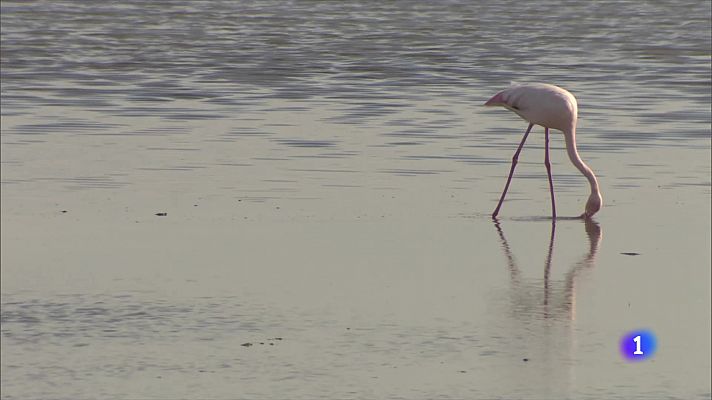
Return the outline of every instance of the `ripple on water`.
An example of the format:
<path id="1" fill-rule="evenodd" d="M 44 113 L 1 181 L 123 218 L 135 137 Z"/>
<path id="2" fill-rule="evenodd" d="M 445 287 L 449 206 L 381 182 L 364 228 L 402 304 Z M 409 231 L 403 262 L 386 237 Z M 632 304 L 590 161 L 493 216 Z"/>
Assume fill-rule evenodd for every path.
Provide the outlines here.
<path id="1" fill-rule="evenodd" d="M 70 345 L 88 340 L 97 340 L 103 338 L 146 339 L 160 340 L 180 337 L 181 335 L 200 336 L 243 335 L 247 337 L 274 324 L 275 315 L 266 313 L 264 308 L 242 304 L 237 298 L 207 298 L 193 299 L 189 302 L 177 303 L 162 299 L 147 300 L 131 295 L 107 296 L 72 295 L 60 297 L 51 301 L 40 299 L 27 299 L 20 301 L 4 296 L 2 304 L 2 335 L 16 343 L 54 343 L 60 340 Z"/>

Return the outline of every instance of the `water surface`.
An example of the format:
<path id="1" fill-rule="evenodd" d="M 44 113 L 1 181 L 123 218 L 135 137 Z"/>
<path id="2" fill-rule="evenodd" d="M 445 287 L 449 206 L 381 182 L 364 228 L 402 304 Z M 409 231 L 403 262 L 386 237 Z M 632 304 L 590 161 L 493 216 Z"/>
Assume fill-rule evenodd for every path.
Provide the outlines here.
<path id="1" fill-rule="evenodd" d="M 698 1 L 644 4 L 636 2 L 404 2 L 124 2 L 2 2 L 2 170 L 2 398 L 622 398 L 710 398 L 710 3 Z M 530 136 L 498 223 L 490 219 L 526 123 L 505 110 L 484 109 L 480 104 L 513 81 L 547 81 L 566 87 L 577 96 L 580 109 L 579 150 L 600 179 L 605 206 L 591 223 L 566 218 L 551 224 L 540 127 Z M 582 213 L 588 185 L 566 158 L 561 135 L 552 137 L 552 160 L 559 213 L 568 217 Z M 659 352 L 650 362 L 628 364 L 617 354 L 620 335 L 644 327 L 658 334 Z"/>

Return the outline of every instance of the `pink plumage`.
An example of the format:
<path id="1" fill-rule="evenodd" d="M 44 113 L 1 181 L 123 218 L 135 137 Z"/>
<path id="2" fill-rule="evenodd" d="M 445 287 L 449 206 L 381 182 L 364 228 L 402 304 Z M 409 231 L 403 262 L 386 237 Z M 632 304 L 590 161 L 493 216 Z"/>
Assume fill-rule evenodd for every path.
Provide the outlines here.
<path id="1" fill-rule="evenodd" d="M 484 106 L 502 106 L 514 112 L 530 124 L 513 158 L 510 173 L 499 203 L 492 216 L 496 217 L 501 207 L 512 178 L 513 173 L 520 153 L 528 135 L 534 125 L 539 125 L 545 128 L 545 164 L 549 180 L 552 206 L 552 218 L 556 220 L 556 213 L 553 184 L 549 159 L 549 129 L 560 130 L 564 134 L 568 156 L 574 165 L 589 181 L 591 192 L 581 217 L 589 218 L 601 209 L 602 199 L 596 177 L 590 168 L 581 160 L 576 147 L 577 102 L 574 96 L 566 90 L 557 86 L 543 83 L 529 83 L 514 85 L 496 94 L 486 102 Z"/>
<path id="2" fill-rule="evenodd" d="M 569 92 L 557 86 L 541 83 L 515 85 L 498 93 L 487 102 L 485 106 L 494 106 L 501 105 L 516 113 L 529 122 L 546 127 L 562 131 L 575 125 L 577 118 L 577 103 L 575 97 Z"/>

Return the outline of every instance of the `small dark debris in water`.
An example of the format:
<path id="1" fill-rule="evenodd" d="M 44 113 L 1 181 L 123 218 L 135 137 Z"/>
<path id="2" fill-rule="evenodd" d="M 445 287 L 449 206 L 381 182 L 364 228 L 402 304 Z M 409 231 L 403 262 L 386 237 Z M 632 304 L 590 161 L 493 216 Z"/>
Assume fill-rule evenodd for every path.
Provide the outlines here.
<path id="1" fill-rule="evenodd" d="M 281 337 L 276 337 L 272 339 L 269 340 L 276 340 L 280 341 L 284 339 Z"/>
<path id="2" fill-rule="evenodd" d="M 65 210 L 62 210 L 61 213 L 66 213 L 69 211 Z"/>
<path id="3" fill-rule="evenodd" d="M 352 328 L 347 327 L 346 330 L 350 330 Z"/>
<path id="4" fill-rule="evenodd" d="M 278 206 L 274 208 L 278 209 L 276 210 L 278 210 L 281 208 Z"/>
<path id="5" fill-rule="evenodd" d="M 240 202 L 243 200 L 241 199 L 236 200 L 239 202 Z"/>
<path id="6" fill-rule="evenodd" d="M 195 207 L 196 207 L 199 205 L 197 204 L 192 205 Z"/>
<path id="7" fill-rule="evenodd" d="M 619 254 L 630 256 L 636 256 L 640 255 L 640 253 L 634 252 L 622 252 Z"/>
<path id="8" fill-rule="evenodd" d="M 157 216 L 167 216 L 167 213 L 165 212 L 160 212 L 155 214 Z"/>
<path id="9" fill-rule="evenodd" d="M 264 345 L 265 343 L 264 342 L 260 342 L 260 345 Z"/>
<path id="10" fill-rule="evenodd" d="M 274 343 L 270 342 L 269 344 L 270 346 L 274 346 Z"/>
<path id="11" fill-rule="evenodd" d="M 527 358 L 523 358 L 522 361 L 527 362 L 530 360 Z"/>
<path id="12" fill-rule="evenodd" d="M 248 342 L 244 343 L 240 345 L 244 347 L 249 347 L 253 345 L 252 343 Z"/>
<path id="13" fill-rule="evenodd" d="M 468 371 L 462 370 L 458 371 L 458 372 L 462 373 L 466 373 Z"/>
<path id="14" fill-rule="evenodd" d="M 200 372 L 202 373 L 207 371 L 203 370 L 199 370 L 199 372 Z"/>

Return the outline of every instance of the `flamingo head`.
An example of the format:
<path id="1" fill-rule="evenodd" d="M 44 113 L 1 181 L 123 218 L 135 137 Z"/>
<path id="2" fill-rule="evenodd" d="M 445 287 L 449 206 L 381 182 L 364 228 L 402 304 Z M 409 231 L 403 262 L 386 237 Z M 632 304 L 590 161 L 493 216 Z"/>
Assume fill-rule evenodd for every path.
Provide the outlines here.
<path id="1" fill-rule="evenodd" d="M 586 219 L 591 218 L 594 214 L 598 212 L 602 206 L 602 198 L 599 192 L 595 192 L 590 195 L 588 199 L 585 208 L 585 212 L 580 216 Z"/>

